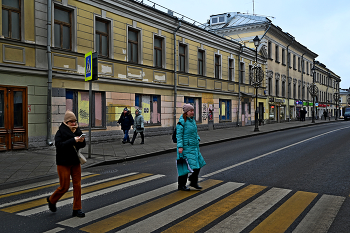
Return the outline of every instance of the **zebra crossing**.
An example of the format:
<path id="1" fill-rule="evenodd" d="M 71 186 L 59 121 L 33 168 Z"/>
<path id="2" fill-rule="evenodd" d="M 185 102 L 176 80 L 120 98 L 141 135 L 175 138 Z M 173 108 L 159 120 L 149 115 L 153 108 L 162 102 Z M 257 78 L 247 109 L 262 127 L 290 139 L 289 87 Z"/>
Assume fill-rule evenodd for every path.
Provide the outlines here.
<path id="1" fill-rule="evenodd" d="M 74 218 L 70 217 L 57 221 L 48 232 L 74 231 L 91 232 L 206 232 L 252 232 L 283 232 L 287 230 L 295 232 L 327 232 L 334 220 L 345 199 L 345 197 L 272 187 L 234 182 L 228 182 L 207 178 L 202 178 L 200 184 L 204 189 L 186 192 L 177 190 L 177 183 L 170 184 L 135 195 L 130 194 L 128 198 L 86 212 L 86 218 Z M 24 216 L 36 221 L 38 216 L 42 217 L 50 213 L 47 206 L 46 197 L 52 193 L 52 188 L 58 187 L 58 179 L 46 181 L 0 191 L 0 212 Z M 149 183 L 157 179 L 162 179 L 166 175 L 133 172 L 106 178 L 99 178 L 99 174 L 83 173 L 82 196 L 82 201 L 117 192 L 121 190 L 127 190 L 135 186 L 143 186 L 147 189 Z M 60 209 L 72 203 L 72 190 L 70 189 L 57 204 Z"/>

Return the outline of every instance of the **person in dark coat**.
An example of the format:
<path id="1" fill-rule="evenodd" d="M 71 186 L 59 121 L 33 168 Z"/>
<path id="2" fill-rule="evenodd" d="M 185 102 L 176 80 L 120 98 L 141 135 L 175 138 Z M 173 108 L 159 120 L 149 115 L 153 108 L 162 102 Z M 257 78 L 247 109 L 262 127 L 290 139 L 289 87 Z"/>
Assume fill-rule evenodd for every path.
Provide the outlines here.
<path id="1" fill-rule="evenodd" d="M 301 110 L 300 111 L 301 121 L 305 121 L 305 117 L 307 112 L 305 108 Z"/>
<path id="2" fill-rule="evenodd" d="M 61 197 L 67 192 L 70 186 L 70 176 L 73 184 L 73 210 L 72 217 L 85 217 L 85 213 L 80 209 L 82 209 L 81 202 L 81 168 L 80 161 L 78 155 L 78 150 L 86 146 L 85 137 L 80 137 L 82 134 L 82 132 L 78 126 L 76 117 L 72 111 L 68 111 L 65 113 L 64 122 L 60 126 L 55 136 L 56 156 L 57 171 L 59 177 L 60 185 L 52 195 L 47 198 L 49 209 L 53 212 L 57 212 L 56 204 Z"/>
<path id="3" fill-rule="evenodd" d="M 327 120 L 327 111 L 325 109 L 323 113 L 325 120 Z"/>
<path id="4" fill-rule="evenodd" d="M 124 108 L 123 112 L 120 117 L 118 121 L 119 124 L 121 124 L 121 129 L 123 130 L 124 136 L 122 143 L 125 144 L 126 142 L 130 142 L 129 133 L 129 131 L 131 127 L 134 123 L 134 120 L 131 114 L 130 110 L 129 110 L 126 108 Z"/>

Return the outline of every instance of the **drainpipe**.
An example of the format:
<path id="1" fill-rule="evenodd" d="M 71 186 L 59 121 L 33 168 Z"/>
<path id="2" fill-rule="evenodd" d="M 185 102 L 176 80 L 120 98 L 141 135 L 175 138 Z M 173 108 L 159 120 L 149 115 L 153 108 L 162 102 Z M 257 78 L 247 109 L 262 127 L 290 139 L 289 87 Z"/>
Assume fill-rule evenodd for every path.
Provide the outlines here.
<path id="1" fill-rule="evenodd" d="M 290 60 L 291 60 L 289 56 L 289 46 L 293 44 L 295 40 L 294 36 L 293 39 L 291 43 L 287 46 L 287 72 L 288 88 L 288 93 L 287 100 L 288 98 L 287 104 L 288 108 L 287 106 L 288 115 L 290 115 L 290 104 L 289 106 L 290 93 L 291 95 L 290 90 L 292 88 L 289 88 L 289 72 Z M 290 116 L 288 117 L 288 121 L 290 121 Z M 292 79 L 290 84 L 291 86 L 292 81 Z"/>
<path id="2" fill-rule="evenodd" d="M 48 82 L 47 103 L 47 145 L 51 146 L 52 145 L 51 138 L 52 130 L 51 121 L 52 95 L 52 74 L 51 53 L 51 25 L 52 1 L 50 0 L 48 1 L 47 2 L 47 48 L 48 68 Z"/>
<path id="3" fill-rule="evenodd" d="M 303 52 L 301 59 L 302 57 L 301 62 L 301 86 L 302 84 L 301 90 L 305 89 L 303 88 L 304 86 L 303 79 L 304 67 L 304 63 L 303 56 L 306 54 L 304 53 Z M 302 91 L 302 94 L 301 97 L 304 104 L 304 95 L 305 94 L 304 91 Z M 304 107 L 304 105 L 303 103 L 302 110 Z"/>
<path id="4" fill-rule="evenodd" d="M 243 53 L 244 49 L 243 45 L 240 45 L 240 52 L 238 54 L 238 68 L 239 74 L 238 78 L 239 76 L 238 85 L 239 89 L 238 90 L 238 102 L 237 117 L 237 121 L 236 126 L 238 127 L 240 126 L 239 122 L 240 116 L 239 118 L 240 112 L 241 97 L 240 86 L 241 82 L 240 84 L 241 74 L 241 66 L 240 62 L 241 58 L 241 54 Z"/>
<path id="5" fill-rule="evenodd" d="M 177 123 L 176 120 L 176 115 L 177 97 L 177 77 L 176 73 L 177 67 L 177 61 L 176 44 L 176 34 L 179 29 L 181 26 L 181 21 L 179 21 L 178 24 L 178 26 L 174 32 L 173 31 L 174 37 L 174 124 L 174 130 L 175 128 Z"/>

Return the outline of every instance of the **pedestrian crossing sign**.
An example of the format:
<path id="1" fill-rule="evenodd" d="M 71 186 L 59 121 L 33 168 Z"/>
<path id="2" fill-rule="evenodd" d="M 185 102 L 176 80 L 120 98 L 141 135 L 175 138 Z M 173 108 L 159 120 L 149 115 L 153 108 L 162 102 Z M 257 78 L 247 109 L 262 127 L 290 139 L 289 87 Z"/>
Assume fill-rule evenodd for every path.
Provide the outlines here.
<path id="1" fill-rule="evenodd" d="M 90 50 L 90 52 L 85 54 L 85 81 L 89 81 L 92 80 L 92 53 Z"/>

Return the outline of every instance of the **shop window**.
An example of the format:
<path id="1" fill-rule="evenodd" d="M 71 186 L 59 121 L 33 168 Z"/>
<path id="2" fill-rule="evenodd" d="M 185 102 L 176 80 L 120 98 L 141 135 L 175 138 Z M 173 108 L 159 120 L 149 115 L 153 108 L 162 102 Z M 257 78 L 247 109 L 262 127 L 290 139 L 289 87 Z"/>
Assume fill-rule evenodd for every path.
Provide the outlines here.
<path id="1" fill-rule="evenodd" d="M 89 91 L 70 90 L 66 90 L 66 110 L 69 110 L 75 113 L 80 127 L 85 128 L 89 127 Z M 106 100 L 104 92 L 96 92 L 92 91 L 92 102 L 93 100 L 92 107 L 93 107 L 92 112 L 92 123 L 91 127 L 96 128 L 104 128 L 106 124 L 105 115 L 105 106 Z"/>
<path id="2" fill-rule="evenodd" d="M 142 114 L 144 118 L 144 124 L 149 125 L 160 125 L 161 123 L 161 97 L 158 95 L 149 95 L 135 94 L 135 107 L 138 108 L 142 110 Z"/>
<path id="3" fill-rule="evenodd" d="M 269 120 L 275 120 L 275 106 L 273 105 L 271 105 L 269 111 Z"/>
<path id="4" fill-rule="evenodd" d="M 21 5 L 20 0 L 2 0 L 2 34 L 5 38 L 9 38 L 19 40 L 21 39 Z"/>
<path id="5" fill-rule="evenodd" d="M 201 114 L 202 116 L 201 111 L 202 113 L 201 104 L 201 98 L 188 97 L 184 97 L 186 98 L 184 99 L 186 104 L 191 104 L 194 108 L 194 117 L 196 121 L 196 122 L 200 122 L 202 121 Z"/>
<path id="6" fill-rule="evenodd" d="M 219 102 L 220 108 L 220 120 L 224 121 L 228 121 L 231 120 L 231 100 L 221 100 L 221 98 Z"/>

